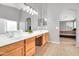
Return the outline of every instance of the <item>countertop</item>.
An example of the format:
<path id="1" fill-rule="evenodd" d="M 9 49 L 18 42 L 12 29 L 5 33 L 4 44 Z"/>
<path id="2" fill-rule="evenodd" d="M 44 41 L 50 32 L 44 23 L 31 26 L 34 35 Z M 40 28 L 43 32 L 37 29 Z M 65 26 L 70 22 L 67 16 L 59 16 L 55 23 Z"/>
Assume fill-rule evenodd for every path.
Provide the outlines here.
<path id="1" fill-rule="evenodd" d="M 0 37 L 0 47 L 5 46 L 9 44 L 10 44 L 23 40 L 30 38 L 34 36 L 40 35 L 49 31 L 45 30 L 37 30 L 39 31 L 35 31 L 31 33 L 24 32 L 20 34 L 17 35 L 19 36 L 14 35 L 17 37 L 11 37 L 13 38 L 7 37 Z"/>

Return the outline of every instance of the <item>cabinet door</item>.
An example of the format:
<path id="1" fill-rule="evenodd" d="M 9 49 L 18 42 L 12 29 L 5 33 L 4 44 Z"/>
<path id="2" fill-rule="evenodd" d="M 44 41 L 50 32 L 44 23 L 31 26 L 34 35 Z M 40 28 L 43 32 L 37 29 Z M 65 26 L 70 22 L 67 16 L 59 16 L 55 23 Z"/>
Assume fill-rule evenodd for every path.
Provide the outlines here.
<path id="1" fill-rule="evenodd" d="M 4 53 L 3 56 L 24 56 L 24 47 L 20 47 L 20 48 L 15 49 L 11 51 Z"/>
<path id="2" fill-rule="evenodd" d="M 31 37 L 33 38 L 26 39 L 25 42 L 25 52 L 26 50 L 25 54 L 26 56 L 30 56 L 34 55 L 35 51 L 35 37 Z"/>
<path id="3" fill-rule="evenodd" d="M 46 43 L 46 39 L 45 34 L 43 34 L 42 45 L 42 46 Z"/>
<path id="4" fill-rule="evenodd" d="M 24 52 L 24 41 L 21 41 L 11 44 L 1 47 L 0 48 L 0 56 L 23 56 Z"/>
<path id="5" fill-rule="evenodd" d="M 48 42 L 48 33 L 49 32 L 45 33 L 46 42 Z"/>
<path id="6" fill-rule="evenodd" d="M 44 32 L 42 42 L 42 46 L 46 44 L 48 41 L 48 33 L 49 32 L 45 33 Z"/>

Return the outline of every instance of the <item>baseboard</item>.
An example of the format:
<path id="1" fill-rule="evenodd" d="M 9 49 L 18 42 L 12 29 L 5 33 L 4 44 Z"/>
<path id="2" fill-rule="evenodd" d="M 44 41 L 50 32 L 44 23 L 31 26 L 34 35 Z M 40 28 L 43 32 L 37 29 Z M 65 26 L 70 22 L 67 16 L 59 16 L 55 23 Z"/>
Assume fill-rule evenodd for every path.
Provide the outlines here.
<path id="1" fill-rule="evenodd" d="M 47 41 L 49 42 L 57 44 L 60 44 L 60 42 L 51 41 Z"/>

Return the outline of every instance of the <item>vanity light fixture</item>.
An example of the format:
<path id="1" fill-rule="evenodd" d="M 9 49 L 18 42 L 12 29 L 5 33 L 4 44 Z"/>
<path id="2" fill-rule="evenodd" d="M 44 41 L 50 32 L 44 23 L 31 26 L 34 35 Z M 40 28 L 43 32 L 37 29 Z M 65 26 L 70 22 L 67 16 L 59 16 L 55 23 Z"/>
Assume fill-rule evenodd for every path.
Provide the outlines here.
<path id="1" fill-rule="evenodd" d="M 30 8 L 30 12 L 28 13 L 32 14 L 33 11 L 32 8 Z"/>
<path id="2" fill-rule="evenodd" d="M 20 8 L 24 11 L 26 11 L 26 8 Z"/>
<path id="3" fill-rule="evenodd" d="M 24 2 L 25 8 L 24 6 L 23 11 L 25 11 L 30 14 L 33 15 L 38 15 L 38 12 L 36 11 L 30 6 L 25 3 Z"/>
<path id="4" fill-rule="evenodd" d="M 33 12 L 32 15 L 34 15 Z"/>
<path id="5" fill-rule="evenodd" d="M 27 6 L 26 5 L 26 9 L 29 9 L 31 7 Z"/>

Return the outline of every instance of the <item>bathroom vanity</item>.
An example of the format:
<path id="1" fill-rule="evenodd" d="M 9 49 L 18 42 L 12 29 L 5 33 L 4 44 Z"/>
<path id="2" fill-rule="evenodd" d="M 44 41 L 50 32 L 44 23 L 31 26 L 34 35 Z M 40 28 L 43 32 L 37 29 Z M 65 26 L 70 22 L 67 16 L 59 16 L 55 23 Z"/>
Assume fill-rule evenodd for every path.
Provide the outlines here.
<path id="1" fill-rule="evenodd" d="M 43 47 L 48 41 L 48 31 L 44 30 L 42 31 L 36 31 L 32 33 L 28 33 L 27 35 L 27 33 L 23 33 L 23 35 L 21 35 L 17 38 L 7 38 L 6 40 L 6 37 L 4 41 L 4 39 L 2 40 L 1 38 L 0 43 L 0 56 L 31 56 L 35 54 L 36 52 L 36 43 L 39 44 L 39 42 L 41 43 L 40 47 Z M 37 37 L 39 37 L 40 35 L 41 37 L 40 41 L 39 40 Z"/>

